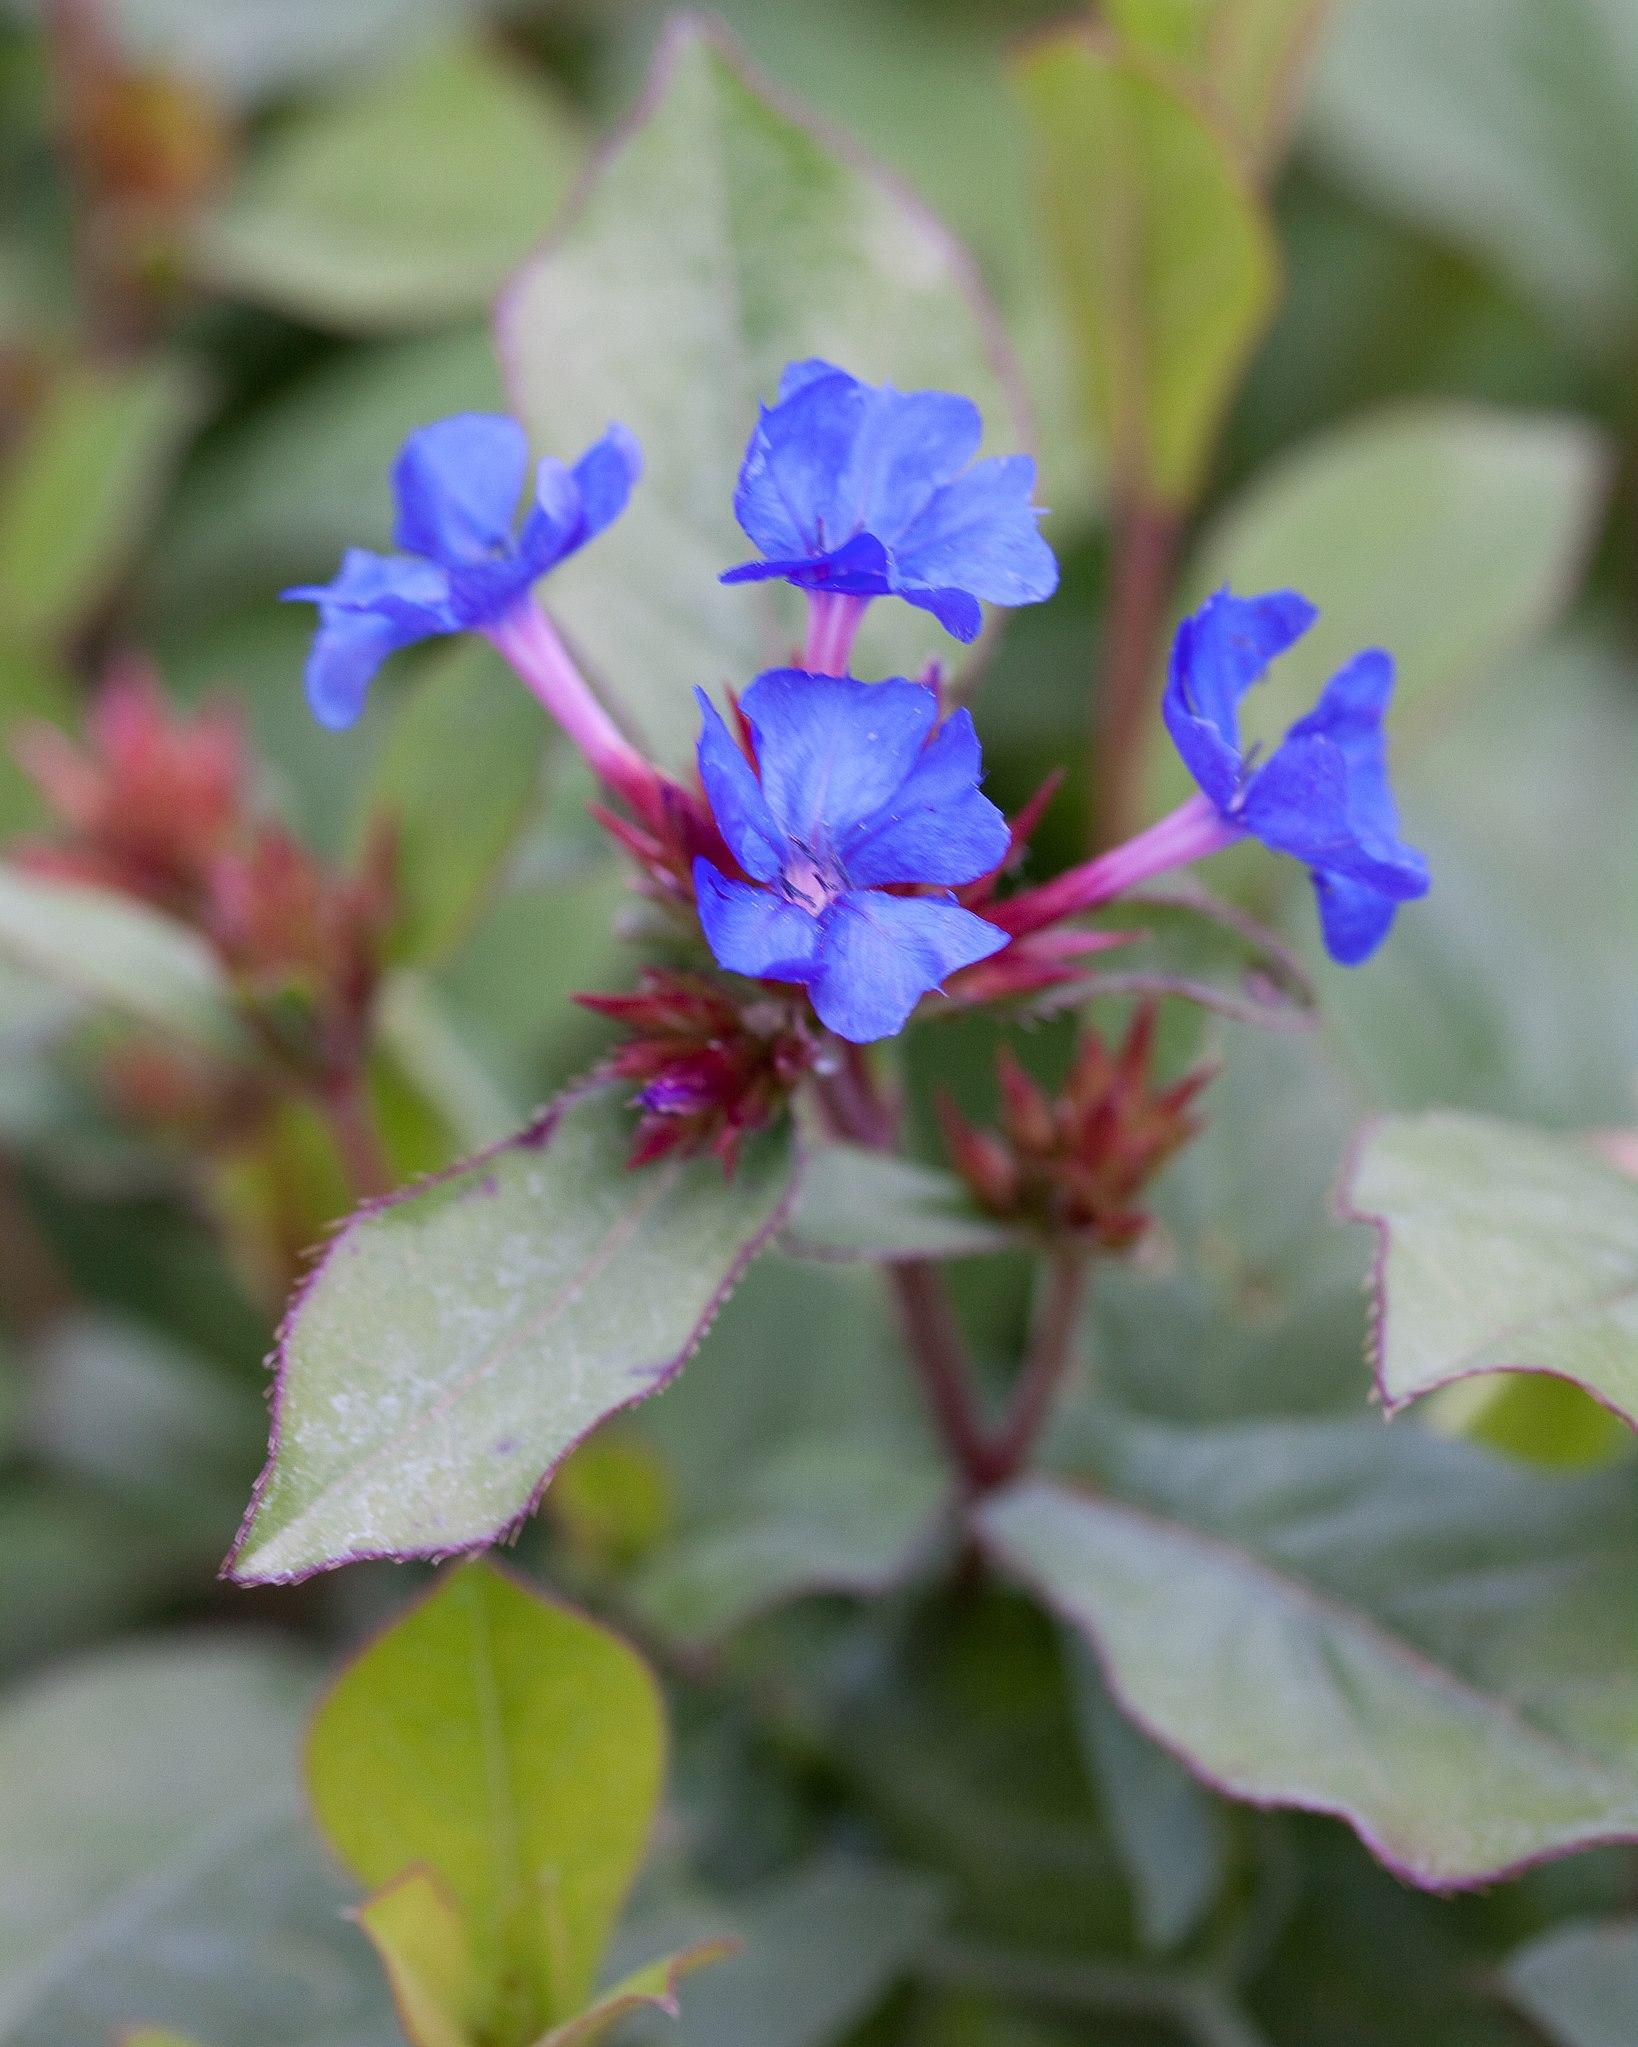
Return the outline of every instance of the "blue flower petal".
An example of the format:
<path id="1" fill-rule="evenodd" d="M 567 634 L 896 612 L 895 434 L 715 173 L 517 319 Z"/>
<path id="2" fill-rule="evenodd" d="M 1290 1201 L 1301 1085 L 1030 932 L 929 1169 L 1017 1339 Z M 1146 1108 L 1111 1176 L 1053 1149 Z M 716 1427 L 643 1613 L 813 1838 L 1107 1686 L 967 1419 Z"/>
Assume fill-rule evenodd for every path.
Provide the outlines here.
<path id="1" fill-rule="evenodd" d="M 1288 740 L 1316 734 L 1325 736 L 1342 752 L 1347 770 L 1349 813 L 1357 830 L 1392 843 L 1398 836 L 1398 813 L 1389 782 L 1383 722 L 1394 690 L 1395 672 L 1391 657 L 1379 649 L 1368 649 L 1355 656 L 1329 682 L 1312 710 L 1289 729 Z"/>
<path id="2" fill-rule="evenodd" d="M 969 644 L 977 638 L 982 628 L 982 609 L 977 599 L 967 592 L 956 589 L 927 589 L 899 586 L 895 592 L 913 605 L 932 614 L 946 631 L 964 644 Z"/>
<path id="3" fill-rule="evenodd" d="M 844 493 L 846 473 L 868 400 L 866 389 L 840 370 L 813 378 L 780 404 L 763 410 L 749 443 L 736 488 L 733 508 L 742 529 L 768 557 L 801 558 L 828 551 L 853 536 L 855 525 Z"/>
<path id="4" fill-rule="evenodd" d="M 752 977 L 797 982 L 807 981 L 816 970 L 820 925 L 816 918 L 775 891 L 726 878 L 708 861 L 700 857 L 694 862 L 693 874 L 701 924 L 714 957 L 723 968 Z"/>
<path id="5" fill-rule="evenodd" d="M 895 588 L 889 551 L 873 536 L 864 533 L 828 554 L 743 564 L 722 573 L 718 580 L 726 584 L 774 579 L 786 580 L 811 591 L 870 597 L 891 594 Z"/>
<path id="6" fill-rule="evenodd" d="M 703 718 L 697 753 L 700 776 L 714 816 L 728 846 L 746 873 L 759 880 L 768 881 L 780 873 L 785 850 L 783 837 L 773 819 L 756 776 L 706 692 L 694 690 Z"/>
<path id="7" fill-rule="evenodd" d="M 856 891 L 838 897 L 821 921 L 818 973 L 810 982 L 811 999 L 822 1022 L 839 1036 L 857 1044 L 892 1036 L 902 1029 L 916 1003 L 958 969 L 990 956 L 1007 945 L 1007 934 L 946 898 L 894 897 L 875 891 Z"/>
<path id="8" fill-rule="evenodd" d="M 794 396 L 809 384 L 825 377 L 847 375 L 837 365 L 823 358 L 810 358 L 788 363 L 781 374 L 778 397 L 781 403 Z"/>
<path id="9" fill-rule="evenodd" d="M 908 776 L 937 718 L 937 700 L 930 688 L 900 678 L 873 684 L 793 670 L 775 670 L 758 677 L 743 698 L 743 711 L 752 728 L 764 797 L 781 834 L 814 852 L 839 849 L 850 830 L 886 805 Z"/>
<path id="10" fill-rule="evenodd" d="M 598 535 L 623 513 L 643 469 L 642 451 L 635 435 L 617 422 L 576 461 L 573 473 L 582 499 L 583 525 L 578 545 Z"/>
<path id="11" fill-rule="evenodd" d="M 841 491 L 856 530 L 867 530 L 898 553 L 901 537 L 919 521 L 937 494 L 975 458 L 982 436 L 982 418 L 975 404 L 961 395 L 928 390 L 905 393 L 886 386 L 866 390 L 867 398 Z"/>
<path id="12" fill-rule="evenodd" d="M 1358 965 L 1372 954 L 1388 933 L 1400 904 L 1396 899 L 1365 884 L 1337 875 L 1313 870 L 1310 877 L 1314 887 L 1324 942 L 1331 957 L 1344 966 Z"/>
<path id="13" fill-rule="evenodd" d="M 398 547 L 450 567 L 473 563 L 511 547 L 514 522 L 528 464 L 527 437 L 520 423 L 504 414 L 462 414 L 421 428 L 406 439 L 393 471 L 398 513 L 395 537 Z"/>
<path id="14" fill-rule="evenodd" d="M 1058 582 L 1057 559 L 1037 529 L 1041 511 L 1031 503 L 1037 469 L 1031 457 L 1021 455 L 982 461 L 935 493 L 913 523 L 893 539 L 896 568 L 902 585 L 930 589 L 958 588 L 991 603 L 1017 605 L 1041 601 L 1053 594 Z"/>
<path id="15" fill-rule="evenodd" d="M 544 458 L 537 467 L 534 499 L 524 523 L 516 554 L 526 563 L 530 583 L 575 552 L 622 514 L 643 465 L 636 438 L 617 424 L 583 454 L 572 468 L 554 457 Z"/>
<path id="16" fill-rule="evenodd" d="M 426 636 L 428 632 L 367 612 L 336 611 L 324 618 L 313 638 L 305 668 L 306 698 L 317 721 L 331 731 L 351 727 L 362 713 L 371 681 L 387 657 Z"/>
<path id="17" fill-rule="evenodd" d="M 1011 835 L 1001 811 L 980 793 L 981 759 L 979 742 L 969 713 L 961 708 L 949 718 L 918 757 L 907 778 L 882 809 L 859 824 L 839 842 L 838 849 L 849 881 L 858 887 L 915 881 L 950 886 L 972 881 L 996 868 L 1007 853 Z"/>
<path id="18" fill-rule="evenodd" d="M 1225 587 L 1181 623 L 1174 640 L 1162 708 L 1165 723 L 1179 753 L 1204 792 L 1224 810 L 1233 804 L 1243 773 L 1238 732 L 1238 707 L 1241 696 L 1264 675 L 1270 663 L 1308 630 L 1317 616 L 1316 607 L 1294 590 L 1240 599 Z"/>

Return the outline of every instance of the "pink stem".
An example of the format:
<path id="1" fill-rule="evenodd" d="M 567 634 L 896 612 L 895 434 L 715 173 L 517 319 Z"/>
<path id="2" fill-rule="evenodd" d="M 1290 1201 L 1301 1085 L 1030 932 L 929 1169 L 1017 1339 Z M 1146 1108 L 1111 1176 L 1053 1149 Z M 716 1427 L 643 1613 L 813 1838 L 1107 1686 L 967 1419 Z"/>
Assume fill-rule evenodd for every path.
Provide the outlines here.
<path id="1" fill-rule="evenodd" d="M 1105 903 L 1160 874 L 1213 854 L 1244 836 L 1242 829 L 1225 819 L 1208 797 L 1197 795 L 1134 838 L 1036 888 L 1024 891 L 984 913 L 1016 938 Z"/>
<path id="2" fill-rule="evenodd" d="M 656 769 L 628 741 L 596 699 L 548 617 L 532 597 L 489 628 L 485 634 L 578 749 L 601 782 L 646 819 L 658 814 L 661 779 Z"/>
<path id="3" fill-rule="evenodd" d="M 811 673 L 838 676 L 846 675 L 854 643 L 866 609 L 870 601 L 868 597 L 832 592 L 811 592 L 809 598 L 809 623 L 802 664 Z"/>

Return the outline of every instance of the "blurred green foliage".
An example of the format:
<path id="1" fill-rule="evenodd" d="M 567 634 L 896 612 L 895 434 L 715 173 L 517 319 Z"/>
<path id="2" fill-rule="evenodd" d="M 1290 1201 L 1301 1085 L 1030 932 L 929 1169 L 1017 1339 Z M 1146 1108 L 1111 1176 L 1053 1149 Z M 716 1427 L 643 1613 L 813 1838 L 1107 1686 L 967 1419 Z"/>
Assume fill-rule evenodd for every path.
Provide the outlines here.
<path id="1" fill-rule="evenodd" d="M 1128 39 L 1122 119 L 1061 148 L 1046 0 L 731 0 L 719 10 L 770 82 L 858 142 L 968 244 L 1018 359 L 1065 586 L 985 649 L 977 704 L 994 794 L 1014 805 L 1059 763 L 1072 773 L 1036 844 L 1043 865 L 1077 851 L 1111 552 L 1106 512 L 1131 421 L 1074 336 L 1108 339 L 1110 188 L 1152 224 L 1136 270 L 1162 287 L 1185 378 L 1153 485 L 1185 511 L 1174 606 L 1218 582 L 1301 584 L 1326 610 L 1312 662 L 1379 640 L 1400 657 L 1402 803 L 1437 885 L 1364 974 L 1318 961 L 1301 892 L 1229 858 L 1219 885 L 1281 923 L 1313 971 L 1325 1028 L 1309 1035 L 1198 1025 L 1226 1062 L 1207 1135 L 1164 1184 L 1158 1266 L 1109 1272 L 1090 1317 L 1088 1384 L 1053 1448 L 1110 1488 L 1093 1528 L 1117 1691 L 1255 1800 L 1291 1792 L 1240 1745 L 1269 1694 L 1211 1727 L 1145 1663 L 1157 1642 L 1185 1669 L 1240 1596 L 1367 1721 L 1388 1626 L 1492 1686 L 1459 1730 L 1481 1768 L 1565 1725 L 1630 1782 L 1638 1714 L 1609 1642 L 1631 1637 L 1631 1442 L 1555 1381 L 1497 1380 L 1478 1405 L 1442 1394 L 1385 1430 L 1368 1404 L 1364 1235 L 1328 1220 L 1325 1195 L 1364 1115 L 1442 1106 L 1572 1129 L 1631 1126 L 1638 1059 L 1638 15 L 1626 0 L 1120 0 L 1097 28 Z M 77 719 L 111 655 L 146 647 L 183 700 L 224 692 L 244 711 L 269 809 L 329 856 L 357 854 L 373 814 L 393 820 L 405 875 L 372 1089 L 403 1173 L 497 1138 L 596 1057 L 600 1031 L 568 996 L 630 979 L 619 876 L 584 814 L 586 788 L 485 653 L 406 659 L 352 734 L 313 729 L 298 687 L 308 622 L 275 593 L 388 536 L 390 457 L 414 424 L 503 402 L 485 302 L 537 245 L 530 424 L 561 455 L 616 411 L 640 424 L 708 404 L 743 433 L 774 335 L 675 328 L 688 288 L 739 274 L 720 232 L 770 192 L 766 165 L 708 213 L 697 190 L 735 88 L 702 82 L 632 189 L 602 188 L 625 260 L 588 283 L 562 210 L 598 139 L 630 108 L 664 25 L 659 0 L 113 0 L 0 4 L 0 727 Z M 1461 1900 L 1406 1890 L 1337 1822 L 1221 1800 L 1115 1710 L 1106 1679 L 1032 1607 L 946 1568 L 930 1452 L 867 1271 L 771 1257 L 755 1270 L 676 1389 L 638 1412 L 522 1537 L 524 1561 L 653 1641 L 678 1733 L 672 1792 L 609 1977 L 724 1930 L 746 1948 L 628 2036 L 749 2047 L 1420 2047 L 1615 2047 L 1635 2026 L 1631 1848 L 1596 1848 Z M 295 1756 L 316 1670 L 401 1606 L 420 1569 L 370 1566 L 278 1595 L 213 1582 L 265 1446 L 266 1244 L 224 1261 L 220 1234 L 297 1176 L 296 1251 L 343 1200 L 322 1132 L 285 1126 L 257 1173 L 207 1188 L 109 1112 L 82 1012 L 22 971 L 67 945 L 107 1000 L 174 1036 L 224 1027 L 211 977 L 157 912 L 74 934 L 65 904 L 7 877 L 0 914 L 0 2044 L 159 2047 L 386 2047 L 402 2030 L 298 1799 Z M 620 692 L 680 744 L 682 683 L 731 680 L 699 622 L 733 542 L 723 468 L 678 478 L 570 596 Z M 757 284 L 870 374 L 988 377 L 940 236 L 845 167 L 833 174 L 885 276 L 907 265 L 926 297 L 926 331 L 871 346 L 871 291 L 807 306 L 814 252 L 797 236 Z M 989 1239 L 953 1268 L 985 1369 L 1000 1383 L 1024 1326 L 1025 1262 Z M 915 1049 L 917 1127 L 936 1083 L 986 1114 L 991 1024 L 952 1017 Z M 1177 240 L 1170 110 L 1206 106 L 1228 209 Z M 1215 1602 L 1184 1572 L 1120 1577 L 1123 1534 L 1143 1514 L 1223 1571 Z M 939 1204 L 921 1184 L 827 1227 L 925 1229 Z M 39 803 L 7 755 L 0 823 L 32 830 Z M 682 544 L 694 615 L 679 617 L 653 563 Z M 1117 81 L 1088 54 L 1065 85 L 1105 112 Z M 103 69 L 75 54 L 75 19 L 108 33 Z M 1046 1022 L 1025 1049 L 1051 1070 L 1065 1029 Z M 631 617 L 609 621 L 604 572 L 629 585 Z M 646 322 L 642 388 L 619 353 Z"/>

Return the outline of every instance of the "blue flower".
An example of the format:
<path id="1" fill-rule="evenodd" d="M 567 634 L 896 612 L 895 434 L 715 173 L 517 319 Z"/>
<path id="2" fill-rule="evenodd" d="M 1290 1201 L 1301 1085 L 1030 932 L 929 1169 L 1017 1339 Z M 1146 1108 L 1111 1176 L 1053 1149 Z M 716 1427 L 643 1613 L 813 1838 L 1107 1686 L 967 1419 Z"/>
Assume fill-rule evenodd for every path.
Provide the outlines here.
<path id="1" fill-rule="evenodd" d="M 702 781 L 724 840 L 751 881 L 730 880 L 703 858 L 693 867 L 700 915 L 707 942 L 721 967 L 747 976 L 805 984 L 821 1021 L 841 1037 L 862 1044 L 899 1032 L 918 1000 L 956 970 L 986 958 L 1009 942 L 999 928 L 959 906 L 947 889 L 992 871 L 1008 852 L 1009 832 L 1001 813 L 980 792 L 980 749 L 970 716 L 960 709 L 939 726 L 936 695 L 923 685 L 898 678 L 873 684 L 786 668 L 760 675 L 742 700 L 758 763 L 754 771 L 707 697 L 699 693 L 704 722 L 697 753 Z M 894 884 L 932 884 L 943 893 L 911 896 L 887 893 Z"/>
<path id="2" fill-rule="evenodd" d="M 462 414 L 418 429 L 405 443 L 395 464 L 396 544 L 403 552 L 389 556 L 351 548 L 332 583 L 287 589 L 285 599 L 317 603 L 321 617 L 305 673 L 309 703 L 320 723 L 339 730 L 359 718 L 373 674 L 390 654 L 432 635 L 488 628 L 518 608 L 536 579 L 584 545 L 622 512 L 642 465 L 638 446 L 626 429 L 614 426 L 571 467 L 549 457 L 538 465 L 533 498 L 519 532 L 513 526 L 528 467 L 528 441 L 520 423 L 504 415 Z"/>
<path id="3" fill-rule="evenodd" d="M 1395 685 L 1392 659 L 1379 649 L 1359 653 L 1331 679 L 1315 704 L 1260 767 L 1240 745 L 1238 703 L 1274 659 L 1304 635 L 1318 615 L 1309 601 L 1292 590 L 1240 599 L 1224 588 L 1182 623 L 1174 643 L 1163 707 L 1167 729 L 1200 788 L 1226 823 L 1307 864 L 1314 884 L 1325 943 L 1333 958 L 1349 966 L 1365 960 L 1386 935 L 1399 904 L 1427 893 L 1430 876 L 1423 856 L 1400 840 L 1397 809 L 1389 786 L 1383 720 Z"/>
<path id="4" fill-rule="evenodd" d="M 870 598 L 893 593 L 932 613 L 952 636 L 970 643 L 981 628 L 980 598 L 1003 606 L 1037 602 L 1053 594 L 1058 574 L 1054 555 L 1036 529 L 1040 511 L 1030 503 L 1036 465 L 1025 455 L 974 462 L 983 428 L 977 407 L 967 398 L 935 391 L 907 392 L 866 385 L 826 361 L 809 360 L 786 367 L 777 404 L 762 410 L 741 470 L 734 501 L 738 522 L 767 559 L 727 570 L 723 582 L 784 578 L 813 593 Z"/>

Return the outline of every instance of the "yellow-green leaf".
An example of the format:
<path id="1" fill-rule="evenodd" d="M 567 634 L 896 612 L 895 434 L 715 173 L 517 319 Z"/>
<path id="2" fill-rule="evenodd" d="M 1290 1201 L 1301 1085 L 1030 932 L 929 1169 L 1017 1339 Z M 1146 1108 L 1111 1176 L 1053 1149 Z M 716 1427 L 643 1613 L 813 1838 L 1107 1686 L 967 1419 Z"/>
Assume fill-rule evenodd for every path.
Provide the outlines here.
<path id="1" fill-rule="evenodd" d="M 1028 46 L 1015 73 L 1031 121 L 1048 218 L 1073 331 L 1084 367 L 1084 399 L 1121 491 L 1163 508 L 1187 507 L 1196 494 L 1234 388 L 1275 306 L 1279 278 L 1272 227 L 1233 145 L 1181 88 L 1147 58 L 1088 31 L 1071 29 Z"/>
<path id="2" fill-rule="evenodd" d="M 581 2011 L 590 1998 L 603 1952 L 643 1852 L 664 1773 L 665 1729 L 657 1686 L 642 1660 L 615 1635 L 486 1564 L 469 1564 L 445 1576 L 429 1597 L 374 1640 L 338 1680 L 316 1717 L 307 1757 L 310 1790 L 321 1828 L 344 1863 L 373 1891 L 420 1870 L 442 1887 L 459 1917 L 462 1942 L 420 1885 L 375 1902 L 373 1937 L 384 1938 L 426 1999 L 462 2000 L 465 1985 L 485 2039 L 524 2042 Z"/>

